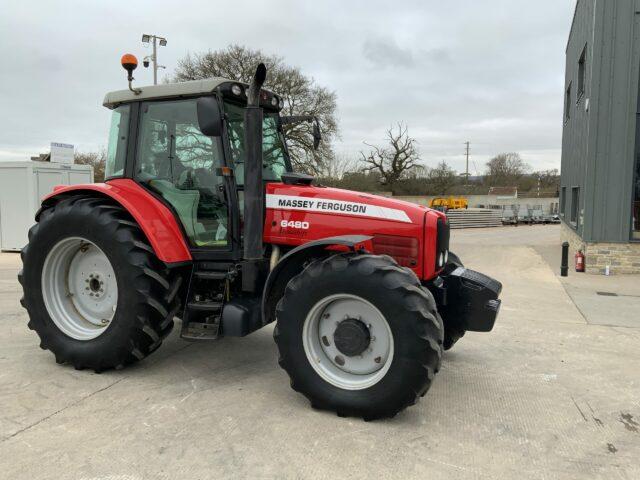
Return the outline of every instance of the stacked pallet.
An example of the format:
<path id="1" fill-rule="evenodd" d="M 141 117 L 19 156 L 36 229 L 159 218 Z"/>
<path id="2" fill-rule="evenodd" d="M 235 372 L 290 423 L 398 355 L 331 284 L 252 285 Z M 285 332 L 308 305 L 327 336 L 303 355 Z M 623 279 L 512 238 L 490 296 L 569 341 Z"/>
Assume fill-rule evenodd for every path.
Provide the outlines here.
<path id="1" fill-rule="evenodd" d="M 502 214 L 501 210 L 474 208 L 467 209 L 459 209 L 447 211 L 447 216 L 449 220 L 450 228 L 454 229 L 461 228 L 470 228 L 493 227 L 502 226 Z"/>

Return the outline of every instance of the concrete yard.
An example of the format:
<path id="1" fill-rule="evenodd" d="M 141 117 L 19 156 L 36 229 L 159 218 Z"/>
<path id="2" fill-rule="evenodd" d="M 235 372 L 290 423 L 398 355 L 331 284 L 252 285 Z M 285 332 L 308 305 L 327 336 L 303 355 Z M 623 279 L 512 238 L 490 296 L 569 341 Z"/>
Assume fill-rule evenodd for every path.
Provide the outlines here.
<path id="1" fill-rule="evenodd" d="M 38 348 L 38 337 L 26 328 L 26 312 L 19 306 L 20 290 L 16 275 L 21 263 L 17 254 L 0 253 L 0 479 L 148 479 L 288 478 L 555 479 L 640 479 L 640 277 L 595 277 L 573 273 L 566 279 L 559 279 L 559 226 L 536 226 L 452 231 L 452 247 L 468 266 L 495 277 L 504 284 L 502 310 L 493 333 L 469 333 L 445 356 L 442 369 L 429 393 L 420 403 L 390 420 L 367 422 L 312 410 L 306 399 L 290 389 L 287 375 L 278 367 L 271 326 L 244 339 L 224 339 L 215 343 L 187 343 L 179 338 L 177 328 L 157 353 L 132 368 L 98 374 L 57 365 L 51 353 Z"/>

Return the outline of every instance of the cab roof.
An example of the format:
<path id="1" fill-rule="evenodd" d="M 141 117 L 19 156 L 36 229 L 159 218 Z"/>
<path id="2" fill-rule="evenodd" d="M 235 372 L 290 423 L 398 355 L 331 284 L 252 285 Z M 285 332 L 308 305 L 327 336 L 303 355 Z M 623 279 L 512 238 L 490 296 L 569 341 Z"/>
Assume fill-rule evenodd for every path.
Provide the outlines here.
<path id="1" fill-rule="evenodd" d="M 236 83 L 246 87 L 244 83 L 218 77 L 206 79 L 182 82 L 139 87 L 143 91 L 137 95 L 130 90 L 126 89 L 110 92 L 105 95 L 103 105 L 108 108 L 112 109 L 120 104 L 130 102 L 142 100 L 173 98 L 185 96 L 194 96 L 212 92 L 220 85 L 226 83 Z"/>

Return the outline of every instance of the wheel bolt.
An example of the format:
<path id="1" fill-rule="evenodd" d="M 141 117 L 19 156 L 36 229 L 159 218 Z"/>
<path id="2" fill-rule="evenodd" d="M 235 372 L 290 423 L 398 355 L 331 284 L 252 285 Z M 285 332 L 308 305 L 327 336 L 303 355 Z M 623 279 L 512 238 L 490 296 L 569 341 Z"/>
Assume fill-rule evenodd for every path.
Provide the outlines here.
<path id="1" fill-rule="evenodd" d="M 374 359 L 375 363 L 380 363 L 381 361 L 381 357 L 379 356 Z"/>
<path id="2" fill-rule="evenodd" d="M 337 355 L 334 360 L 338 365 L 343 366 L 345 363 L 343 356 Z"/>

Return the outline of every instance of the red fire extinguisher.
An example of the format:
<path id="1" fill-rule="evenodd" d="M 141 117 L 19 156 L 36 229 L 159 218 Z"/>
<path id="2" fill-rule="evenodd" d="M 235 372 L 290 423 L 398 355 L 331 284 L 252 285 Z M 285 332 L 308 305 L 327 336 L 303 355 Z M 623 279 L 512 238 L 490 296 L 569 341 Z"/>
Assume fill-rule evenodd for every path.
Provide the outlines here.
<path id="1" fill-rule="evenodd" d="M 585 270 L 585 257 L 582 251 L 578 249 L 578 251 L 575 255 L 575 268 L 576 272 L 584 272 Z"/>

